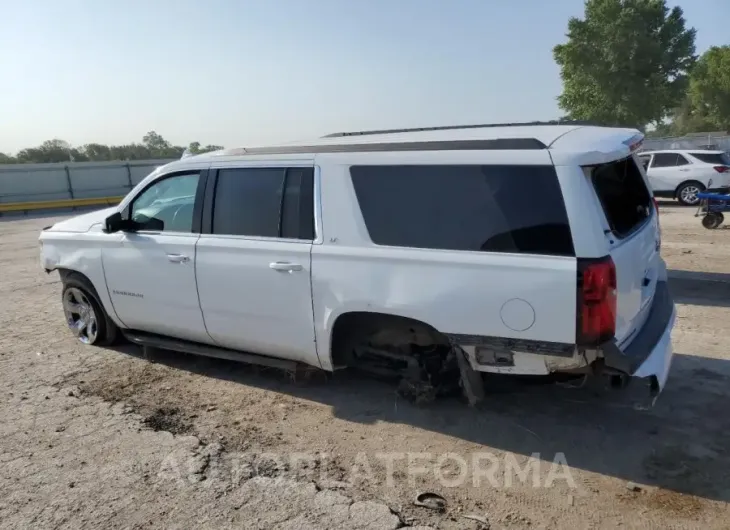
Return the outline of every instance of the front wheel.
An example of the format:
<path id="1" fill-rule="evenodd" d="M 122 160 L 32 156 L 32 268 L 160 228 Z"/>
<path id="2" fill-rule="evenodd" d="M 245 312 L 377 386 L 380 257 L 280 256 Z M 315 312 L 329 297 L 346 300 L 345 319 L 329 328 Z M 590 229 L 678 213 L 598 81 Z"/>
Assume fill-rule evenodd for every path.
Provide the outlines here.
<path id="1" fill-rule="evenodd" d="M 676 197 L 680 204 L 687 206 L 696 206 L 700 200 L 697 194 L 705 190 L 705 186 L 698 182 L 688 182 L 681 184 L 676 193 Z"/>
<path id="2" fill-rule="evenodd" d="M 105 345 L 113 343 L 117 336 L 117 329 L 115 325 L 109 318 L 98 300 L 94 289 L 86 279 L 73 273 L 63 281 L 62 302 L 64 314 L 68 327 L 76 338 L 85 345 Z"/>

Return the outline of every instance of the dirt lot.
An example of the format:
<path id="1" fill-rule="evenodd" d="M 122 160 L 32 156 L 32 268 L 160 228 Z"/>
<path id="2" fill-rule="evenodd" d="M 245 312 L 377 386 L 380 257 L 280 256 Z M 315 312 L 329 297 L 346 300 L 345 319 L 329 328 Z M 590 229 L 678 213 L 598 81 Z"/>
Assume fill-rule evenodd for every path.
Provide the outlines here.
<path id="1" fill-rule="evenodd" d="M 0 295 L 0 387 L 5 396 L 0 402 L 0 527 L 5 528 L 335 528 L 383 529 L 422 525 L 434 528 L 730 528 L 730 451 L 730 353 L 730 229 L 706 231 L 687 209 L 668 206 L 662 208 L 663 246 L 679 316 L 673 337 L 676 355 L 667 388 L 652 411 L 634 411 L 619 395 L 597 396 L 594 390 L 550 385 L 491 387 L 486 404 L 477 411 L 451 399 L 416 407 L 397 396 L 394 385 L 347 375 L 309 377 L 165 352 L 149 363 L 133 346 L 107 349 L 85 347 L 73 340 L 62 319 L 59 278 L 39 270 L 37 239 L 39 229 L 54 219 L 13 219 L 0 221 Z M 415 495 L 428 490 L 447 499 L 444 511 L 413 505 Z"/>

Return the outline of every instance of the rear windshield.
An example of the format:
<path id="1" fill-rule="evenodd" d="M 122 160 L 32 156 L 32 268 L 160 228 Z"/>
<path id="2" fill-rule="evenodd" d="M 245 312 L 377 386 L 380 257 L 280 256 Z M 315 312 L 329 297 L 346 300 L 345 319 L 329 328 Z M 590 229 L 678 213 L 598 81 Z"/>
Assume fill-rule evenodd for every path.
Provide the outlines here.
<path id="1" fill-rule="evenodd" d="M 725 153 L 696 153 L 692 152 L 691 155 L 701 161 L 707 163 L 711 164 L 726 165 L 730 165 L 730 157 Z"/>
<path id="2" fill-rule="evenodd" d="M 400 166 L 352 166 L 350 171 L 358 202 L 369 234 L 373 242 L 380 245 L 416 248 L 574 256 L 573 242 L 560 186 L 553 166 L 446 165 L 432 166 L 428 165 Z"/>
<path id="3" fill-rule="evenodd" d="M 594 188 L 601 203 L 609 225 L 614 234 L 618 237 L 624 237 L 628 235 L 641 225 L 651 214 L 652 203 L 650 194 L 638 167 L 632 157 L 594 167 L 591 173 Z"/>

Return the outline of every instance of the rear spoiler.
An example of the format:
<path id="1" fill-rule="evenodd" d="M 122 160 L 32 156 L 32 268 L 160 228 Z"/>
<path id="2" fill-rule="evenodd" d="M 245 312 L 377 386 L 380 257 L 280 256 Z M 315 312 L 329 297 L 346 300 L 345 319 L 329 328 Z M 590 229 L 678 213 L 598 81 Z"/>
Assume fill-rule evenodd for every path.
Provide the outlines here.
<path id="1" fill-rule="evenodd" d="M 597 128 L 578 128 L 560 137 L 551 144 L 551 155 L 554 165 L 566 165 L 593 166 L 611 162 L 635 154 L 641 150 L 645 138 L 644 134 L 635 129 L 627 129 L 595 127 Z"/>
<path id="2" fill-rule="evenodd" d="M 631 153 L 633 153 L 641 149 L 643 145 L 644 135 L 639 133 L 621 142 L 628 147 Z"/>

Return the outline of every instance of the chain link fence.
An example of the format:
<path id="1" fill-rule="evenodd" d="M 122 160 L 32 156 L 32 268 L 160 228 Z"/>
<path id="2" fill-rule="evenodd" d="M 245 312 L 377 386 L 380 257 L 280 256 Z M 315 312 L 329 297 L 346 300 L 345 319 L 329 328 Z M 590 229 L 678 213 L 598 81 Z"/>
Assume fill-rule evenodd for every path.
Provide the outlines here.
<path id="1" fill-rule="evenodd" d="M 723 132 L 716 133 L 713 132 L 709 133 L 699 133 L 679 137 L 647 138 L 643 141 L 643 151 L 670 149 L 694 149 L 721 150 L 730 153 L 730 135 Z"/>

